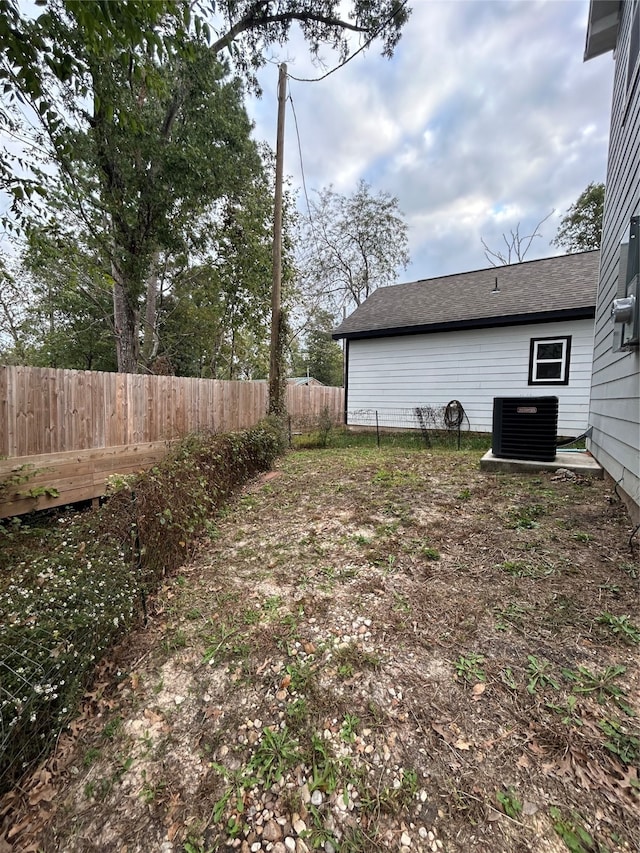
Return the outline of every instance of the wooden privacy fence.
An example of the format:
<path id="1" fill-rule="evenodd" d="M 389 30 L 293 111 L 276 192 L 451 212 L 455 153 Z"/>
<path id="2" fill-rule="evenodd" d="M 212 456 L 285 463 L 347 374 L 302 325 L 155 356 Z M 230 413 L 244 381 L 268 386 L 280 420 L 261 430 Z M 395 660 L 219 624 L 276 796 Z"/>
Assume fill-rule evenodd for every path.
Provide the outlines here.
<path id="1" fill-rule="evenodd" d="M 169 443 L 193 431 L 206 430 L 225 432 L 251 427 L 265 415 L 268 393 L 266 381 L 233 381 L 36 368 L 0 366 L 0 483 L 28 476 L 28 480 L 0 490 L 0 517 L 104 495 L 106 478 L 112 473 L 129 473 L 152 465 L 166 453 Z M 342 388 L 291 385 L 287 387 L 287 404 L 292 420 L 310 421 L 327 409 L 334 420 L 342 419 L 344 392 Z"/>

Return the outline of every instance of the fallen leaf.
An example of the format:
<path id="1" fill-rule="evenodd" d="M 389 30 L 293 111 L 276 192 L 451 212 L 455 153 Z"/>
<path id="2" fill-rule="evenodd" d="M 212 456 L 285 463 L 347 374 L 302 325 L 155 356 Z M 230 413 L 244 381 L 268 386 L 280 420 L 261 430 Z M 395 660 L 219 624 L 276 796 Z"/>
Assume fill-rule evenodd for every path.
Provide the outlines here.
<path id="1" fill-rule="evenodd" d="M 620 787 L 637 789 L 638 785 L 638 768 L 629 766 L 623 774 L 620 783 Z"/>
<path id="2" fill-rule="evenodd" d="M 535 754 L 541 756 L 546 754 L 547 750 L 540 746 L 535 740 L 531 740 L 528 744 L 529 750 Z"/>
<path id="3" fill-rule="evenodd" d="M 158 723 L 163 721 L 164 719 L 163 715 L 149 708 L 145 708 L 144 712 L 144 716 L 153 724 Z"/>
<path id="4" fill-rule="evenodd" d="M 283 689 L 287 689 L 289 686 L 291 682 L 291 676 L 290 674 L 286 674 L 282 679 L 280 683 L 280 688 Z"/>
<path id="5" fill-rule="evenodd" d="M 454 742 L 453 746 L 458 749 L 463 750 L 471 750 L 471 743 L 460 738 Z"/>
<path id="6" fill-rule="evenodd" d="M 523 753 L 516 762 L 516 766 L 523 768 L 530 768 L 531 763 L 527 756 Z"/>
<path id="7" fill-rule="evenodd" d="M 42 802 L 51 802 L 55 795 L 55 791 L 54 787 L 50 785 L 45 785 L 47 786 L 38 787 L 29 794 L 29 801 L 30 805 L 36 805 Z"/>
<path id="8" fill-rule="evenodd" d="M 472 689 L 472 697 L 474 701 L 478 701 L 482 696 L 486 688 L 486 684 L 482 683 L 476 683 Z"/>
<path id="9" fill-rule="evenodd" d="M 537 803 L 532 802 L 525 799 L 523 802 L 522 811 L 524 815 L 534 815 L 539 811 L 540 807 Z"/>
<path id="10" fill-rule="evenodd" d="M 433 730 L 443 738 L 446 742 L 450 744 L 453 742 L 454 738 L 449 728 L 448 729 L 448 724 L 442 721 L 432 721 L 431 726 Z"/>

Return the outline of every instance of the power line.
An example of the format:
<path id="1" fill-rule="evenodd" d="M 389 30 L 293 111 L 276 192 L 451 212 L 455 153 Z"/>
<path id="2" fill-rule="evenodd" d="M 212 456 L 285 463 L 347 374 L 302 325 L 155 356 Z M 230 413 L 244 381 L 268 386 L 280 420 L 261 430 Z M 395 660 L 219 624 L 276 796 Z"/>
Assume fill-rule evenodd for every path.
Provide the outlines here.
<path id="1" fill-rule="evenodd" d="M 302 151 L 301 144 L 298 121 L 294 103 L 290 89 L 288 98 L 291 103 L 292 112 L 294 120 L 298 149 L 302 180 L 303 189 L 310 221 L 312 221 L 310 203 L 307 190 Z"/>
<path id="2" fill-rule="evenodd" d="M 367 48 L 371 43 L 380 33 L 404 8 L 407 4 L 409 0 L 403 0 L 400 5 L 380 26 L 365 42 L 361 47 L 336 66 L 318 78 L 298 78 L 288 73 L 289 78 L 301 82 L 319 82 L 325 79 L 347 64 Z"/>

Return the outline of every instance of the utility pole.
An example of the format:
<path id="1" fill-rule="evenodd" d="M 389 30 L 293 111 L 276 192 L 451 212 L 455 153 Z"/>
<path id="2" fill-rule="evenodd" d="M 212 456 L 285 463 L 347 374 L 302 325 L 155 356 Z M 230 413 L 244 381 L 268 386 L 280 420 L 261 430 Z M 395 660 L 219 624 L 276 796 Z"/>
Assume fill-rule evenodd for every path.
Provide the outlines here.
<path id="1" fill-rule="evenodd" d="M 285 388 L 281 374 L 282 360 L 282 321 L 281 298 L 282 258 L 282 221 L 283 187 L 284 135 L 287 73 L 287 66 L 283 63 L 279 67 L 278 102 L 274 213 L 273 244 L 273 266 L 272 305 L 268 413 L 282 417 L 286 411 Z"/>

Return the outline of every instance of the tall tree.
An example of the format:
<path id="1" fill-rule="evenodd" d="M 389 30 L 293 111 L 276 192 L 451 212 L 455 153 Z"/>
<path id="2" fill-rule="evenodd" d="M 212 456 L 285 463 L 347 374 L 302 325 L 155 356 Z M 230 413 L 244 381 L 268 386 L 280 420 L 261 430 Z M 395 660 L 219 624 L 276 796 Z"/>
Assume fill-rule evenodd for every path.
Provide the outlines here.
<path id="1" fill-rule="evenodd" d="M 562 220 L 552 244 L 565 249 L 567 253 L 581 252 L 600 248 L 604 207 L 605 187 L 604 183 L 597 183 L 591 182 L 580 195 L 574 204 L 570 206 Z"/>
<path id="2" fill-rule="evenodd" d="M 23 255 L 20 273 L 22 282 L 28 285 L 29 296 L 26 306 L 26 321 L 23 328 L 23 363 L 39 366 L 113 371 L 117 368 L 113 340 L 111 280 L 99 255 L 82 243 L 77 232 L 74 237 L 50 228 L 32 228 L 29 234 L 27 248 Z"/>
<path id="3" fill-rule="evenodd" d="M 399 270 L 407 267 L 409 261 L 407 227 L 396 198 L 383 191 L 374 194 L 366 182 L 362 179 L 351 196 L 341 195 L 331 187 L 323 189 L 310 204 L 310 215 L 302 222 L 303 238 L 300 242 L 307 254 L 298 260 L 301 284 L 307 305 L 320 305 L 329 310 L 335 318 L 343 308 L 358 306 L 378 287 L 388 285 L 395 281 Z"/>
<path id="4" fill-rule="evenodd" d="M 196 216 L 194 195 L 183 196 L 167 178 L 176 173 L 173 142 L 186 111 L 197 110 L 210 91 L 222 98 L 229 88 L 218 86 L 221 74 L 217 57 L 228 49 L 237 67 L 252 75 L 264 61 L 264 47 L 285 42 L 292 24 L 297 22 L 315 55 L 328 42 L 345 57 L 349 48 L 348 34 L 357 33 L 369 40 L 380 37 L 385 55 L 391 55 L 409 13 L 404 0 L 354 0 L 341 18 L 336 0 L 230 0 L 202 5 L 220 25 L 214 32 L 199 15 L 192 17 L 189 2 L 109 3 L 105 0 L 90 5 L 74 0 L 43 0 L 47 11 L 32 21 L 20 16 L 15 0 L 0 0 L 0 11 L 6 11 L 5 36 L 12 50 L 0 69 L 7 93 L 32 104 L 60 169 L 79 188 L 78 201 L 92 200 L 101 211 L 109 233 L 115 328 L 119 371 L 137 370 L 141 306 L 146 292 L 154 291 L 155 269 L 169 225 L 176 213 Z M 87 131 L 97 179 L 88 193 L 74 171 L 78 131 Z M 227 125 L 221 118 L 209 153 L 222 164 L 230 144 Z M 213 203 L 218 191 L 208 186 L 194 166 L 188 186 L 199 186 L 199 202 Z M 25 198 L 24 185 L 7 182 L 17 205 Z M 5 177 L 8 171 L 5 158 L 0 165 Z"/>
<path id="5" fill-rule="evenodd" d="M 158 268 L 168 254 L 187 251 L 203 217 L 223 199 L 240 194 L 245 183 L 263 167 L 255 144 L 250 139 L 251 126 L 242 103 L 242 89 L 238 80 L 227 80 L 224 68 L 206 46 L 194 40 L 179 56 L 168 55 L 162 63 L 150 61 L 137 67 L 145 73 L 133 75 L 130 67 L 91 56 L 93 107 L 86 130 L 82 128 L 83 115 L 78 116 L 80 129 L 57 130 L 51 137 L 59 169 L 56 200 L 67 222 L 72 222 L 75 235 L 85 233 L 87 241 L 98 246 L 112 283 L 112 311 L 118 370 L 134 373 L 141 364 L 145 368 L 154 354 L 154 337 L 157 308 Z M 145 339 L 140 352 L 141 332 Z M 76 114 L 83 107 L 75 105 Z"/>
<path id="6" fill-rule="evenodd" d="M 7 135 L 19 134 L 24 143 L 24 112 L 34 110 L 29 119 L 39 119 L 49 135 L 64 126 L 68 119 L 67 104 L 57 100 L 59 84 L 72 84 L 76 96 L 87 97 L 85 54 L 103 44 L 130 54 L 132 65 L 136 64 L 136 49 L 143 57 L 166 48 L 159 27 L 165 16 L 180 14 L 180 4 L 174 0 L 142 0 L 116 3 L 100 0 L 88 3 L 71 0 L 36 0 L 36 6 L 47 6 L 39 16 L 21 14 L 18 0 L 0 0 L 0 81 L 3 90 L 0 108 L 0 125 Z M 48 170 L 42 168 L 39 155 L 42 140 L 36 137 L 22 154 L 4 146 L 0 151 L 0 189 L 9 195 L 13 216 L 21 217 L 25 202 L 46 194 Z M 83 34 L 82 39 L 87 51 L 79 50 L 79 42 L 68 40 L 60 24 L 66 12 L 74 18 Z M 6 213 L 0 219 L 9 229 L 15 224 Z M 190 9 L 185 5 L 181 12 L 185 17 Z"/>
<path id="7" fill-rule="evenodd" d="M 208 220 L 203 229 L 206 233 L 196 257 L 192 254 L 186 257 L 183 267 L 175 272 L 171 286 L 162 293 L 158 322 L 158 353 L 169 358 L 178 373 L 229 379 L 265 377 L 268 360 L 264 361 L 268 338 L 268 317 L 271 276 L 271 190 L 267 175 L 261 174 L 244 184 L 242 197 L 227 199 L 215 222 Z"/>

